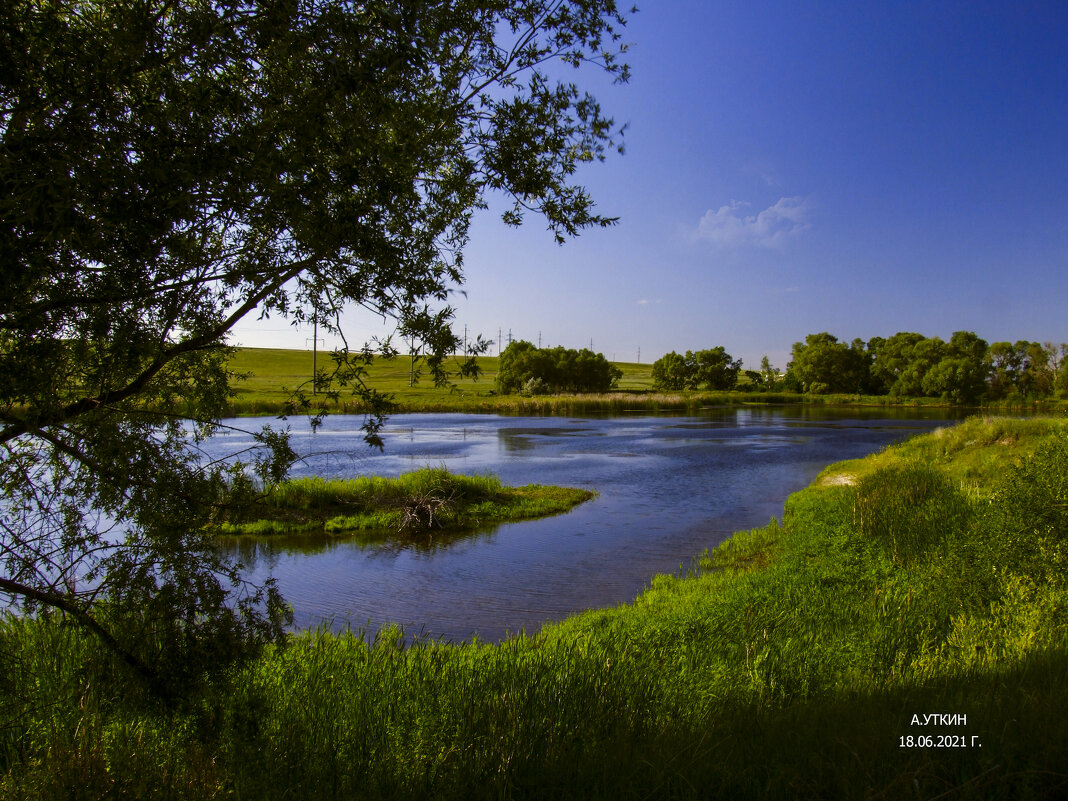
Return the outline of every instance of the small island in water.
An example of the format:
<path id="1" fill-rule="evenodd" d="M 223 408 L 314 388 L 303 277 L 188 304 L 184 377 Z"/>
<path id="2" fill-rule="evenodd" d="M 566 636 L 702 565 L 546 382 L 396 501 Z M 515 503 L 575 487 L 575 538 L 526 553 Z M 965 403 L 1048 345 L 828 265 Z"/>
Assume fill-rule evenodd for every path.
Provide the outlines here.
<path id="1" fill-rule="evenodd" d="M 565 512 L 596 495 L 592 490 L 540 485 L 505 487 L 497 477 L 488 475 L 469 476 L 450 473 L 447 469 L 428 467 L 392 478 L 374 476 L 343 479 L 301 478 L 274 485 L 252 502 L 229 507 L 214 529 L 221 535 L 263 535 L 313 533 L 340 536 L 371 530 L 413 534 L 437 530 L 458 531 L 490 524 L 537 518 Z"/>

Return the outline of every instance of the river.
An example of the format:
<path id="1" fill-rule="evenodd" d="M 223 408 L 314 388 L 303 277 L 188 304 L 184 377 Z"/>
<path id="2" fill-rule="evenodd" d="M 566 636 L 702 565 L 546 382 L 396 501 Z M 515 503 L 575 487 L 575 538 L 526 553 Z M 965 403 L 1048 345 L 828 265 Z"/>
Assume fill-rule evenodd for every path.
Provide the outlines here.
<path id="1" fill-rule="evenodd" d="M 294 609 L 295 627 L 350 626 L 372 633 L 387 623 L 400 623 L 408 633 L 459 641 L 473 637 L 492 642 L 584 610 L 630 602 L 656 574 L 676 572 L 735 531 L 762 525 L 781 514 L 786 496 L 810 483 L 827 464 L 872 453 L 888 444 L 947 423 L 952 412 L 935 409 L 824 409 L 817 407 L 732 407 L 705 410 L 694 416 L 519 417 L 458 414 L 395 415 L 383 430 L 384 452 L 372 451 L 363 443 L 359 416 L 332 416 L 315 434 L 299 419 L 290 420 L 293 446 L 302 457 L 293 476 L 394 475 L 429 465 L 463 473 L 494 473 L 509 485 L 540 483 L 596 489 L 598 497 L 561 516 L 500 526 L 429 547 L 391 544 L 363 545 L 353 539 L 272 538 L 243 541 L 230 547 L 256 581 L 272 576 Z M 214 458 L 253 445 L 251 437 L 232 430 L 209 440 L 206 453 Z M 278 420 L 244 418 L 227 422 L 249 430 Z"/>

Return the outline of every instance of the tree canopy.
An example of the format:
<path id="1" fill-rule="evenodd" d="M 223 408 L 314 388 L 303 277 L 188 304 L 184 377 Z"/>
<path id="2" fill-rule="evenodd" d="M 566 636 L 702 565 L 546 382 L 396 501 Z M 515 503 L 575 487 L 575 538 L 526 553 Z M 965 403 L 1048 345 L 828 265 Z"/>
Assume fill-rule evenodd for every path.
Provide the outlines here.
<path id="1" fill-rule="evenodd" d="M 463 280 L 462 255 L 472 214 L 492 191 L 510 198 L 504 221 L 514 226 L 534 212 L 558 240 L 614 221 L 596 213 L 590 195 L 573 180 L 578 167 L 620 147 L 621 132 L 593 98 L 567 79 L 567 67 L 591 66 L 626 81 L 621 32 L 626 18 L 611 0 L 433 0 L 348 2 L 344 0 L 13 0 L 0 6 L 0 444 L 4 496 L 0 590 L 27 605 L 57 606 L 94 629 L 146 675 L 159 676 L 153 644 L 228 639 L 236 645 L 279 635 L 285 620 L 284 604 L 270 586 L 242 595 L 239 571 L 217 557 L 204 528 L 221 505 L 283 476 L 294 458 L 283 432 L 262 431 L 263 452 L 240 463 L 206 464 L 197 458 L 196 439 L 215 430 L 234 376 L 227 370 L 227 333 L 250 314 L 317 323 L 342 335 L 341 312 L 355 305 L 398 322 L 405 336 L 422 340 L 435 381 L 447 380 L 442 358 L 456 349 L 447 297 Z M 316 377 L 324 389 L 349 388 L 381 412 L 385 400 L 363 381 L 365 364 L 377 353 L 392 353 L 389 340 L 338 350 L 332 370 Z M 371 416 L 366 432 L 373 443 L 381 417 Z"/>
<path id="2" fill-rule="evenodd" d="M 657 389 L 674 391 L 686 389 L 730 390 L 736 386 L 742 362 L 731 357 L 721 345 L 714 348 L 696 351 L 688 351 L 682 356 L 673 351 L 658 359 L 652 366 L 653 387 Z"/>
<path id="3" fill-rule="evenodd" d="M 531 395 L 546 392 L 605 392 L 612 388 L 622 376 L 622 372 L 611 364 L 601 353 L 596 353 L 586 348 L 579 350 L 560 347 L 550 348 L 538 348 L 528 341 L 518 340 L 510 343 L 501 354 L 495 383 L 498 390 L 506 395 L 516 391 L 529 391 Z"/>
<path id="4" fill-rule="evenodd" d="M 840 392 L 880 394 L 903 397 L 938 397 L 957 404 L 972 404 L 982 400 L 1021 399 L 1043 397 L 1068 388 L 1068 371 L 1063 357 L 1068 351 L 1068 345 L 1025 341 L 988 343 L 971 331 L 956 331 L 948 341 L 912 332 L 899 332 L 888 338 L 874 337 L 866 343 L 858 339 L 847 345 L 828 333 L 813 334 L 793 346 L 793 359 L 788 367 L 787 382 L 803 391 L 815 393 Z"/>

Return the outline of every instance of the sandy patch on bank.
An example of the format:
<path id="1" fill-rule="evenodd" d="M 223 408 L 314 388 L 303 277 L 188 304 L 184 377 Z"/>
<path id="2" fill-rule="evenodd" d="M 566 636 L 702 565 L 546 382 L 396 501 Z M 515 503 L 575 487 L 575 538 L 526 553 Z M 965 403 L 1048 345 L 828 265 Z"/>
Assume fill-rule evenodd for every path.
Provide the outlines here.
<path id="1" fill-rule="evenodd" d="M 818 486 L 830 486 L 853 485 L 856 483 L 856 476 L 849 474 L 836 474 L 838 475 L 829 476 L 822 479 L 818 482 Z"/>

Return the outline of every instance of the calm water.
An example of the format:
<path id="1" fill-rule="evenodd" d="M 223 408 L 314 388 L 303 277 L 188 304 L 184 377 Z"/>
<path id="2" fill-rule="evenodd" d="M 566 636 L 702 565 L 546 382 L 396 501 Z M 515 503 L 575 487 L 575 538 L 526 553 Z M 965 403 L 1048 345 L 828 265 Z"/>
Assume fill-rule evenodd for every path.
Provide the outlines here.
<path id="1" fill-rule="evenodd" d="M 532 418 L 451 414 L 396 415 L 386 424 L 384 454 L 369 450 L 361 439 L 360 417 L 334 416 L 314 435 L 301 422 L 291 421 L 294 447 L 305 457 L 293 474 L 341 477 L 365 474 L 393 475 L 428 465 L 463 473 L 495 473 L 506 484 L 542 483 L 593 488 L 600 496 L 558 517 L 504 525 L 429 548 L 392 545 L 362 545 L 352 540 L 265 539 L 234 547 L 254 578 L 274 577 L 293 608 L 297 627 L 311 627 L 323 622 L 373 631 L 392 621 L 409 631 L 457 641 L 476 635 L 489 642 L 583 610 L 631 601 L 657 573 L 674 572 L 736 530 L 758 526 L 781 514 L 785 497 L 808 484 L 828 463 L 869 454 L 885 445 L 945 423 L 944 412 L 847 411 L 771 407 L 711 410 L 694 417 L 654 416 Z M 209 452 L 218 456 L 251 445 L 251 439 L 231 432 L 212 439 Z M 252 430 L 277 419 L 229 421 Z"/>

